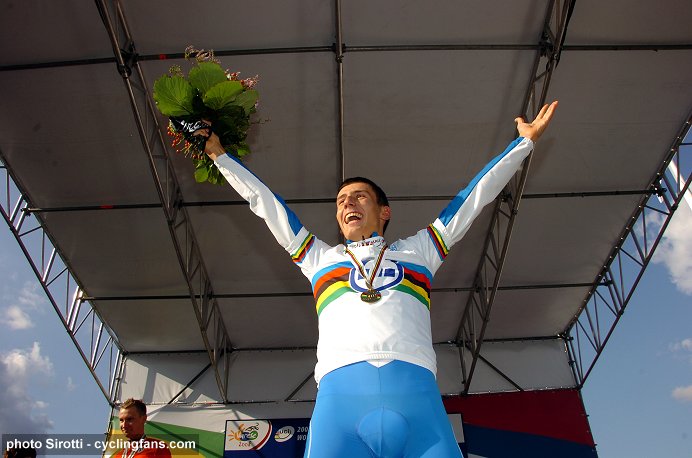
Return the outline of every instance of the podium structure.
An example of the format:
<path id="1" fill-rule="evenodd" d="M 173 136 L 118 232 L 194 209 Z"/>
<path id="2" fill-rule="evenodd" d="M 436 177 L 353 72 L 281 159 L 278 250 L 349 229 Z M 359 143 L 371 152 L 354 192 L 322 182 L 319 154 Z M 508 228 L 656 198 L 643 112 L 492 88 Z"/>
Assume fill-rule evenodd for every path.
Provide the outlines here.
<path id="1" fill-rule="evenodd" d="M 580 391 L 621 317 L 674 212 L 689 193 L 690 147 L 684 139 L 690 127 L 692 104 L 692 11 L 684 0 L 626 3 L 539 0 L 501 4 L 444 0 L 438 2 L 306 0 L 299 2 L 136 2 L 111 0 L 46 2 L 25 0 L 2 12 L 0 159 L 3 165 L 2 214 L 98 386 L 113 408 L 128 397 L 142 398 L 150 407 L 151 434 L 193 434 L 199 438 L 198 454 L 205 456 L 300 456 L 317 389 L 313 377 L 318 325 L 309 285 L 263 224 L 230 187 L 195 183 L 190 161 L 171 150 L 164 119 L 153 106 L 152 82 L 174 65 L 187 69 L 182 52 L 189 45 L 214 50 L 223 65 L 245 77 L 259 75 L 260 103 L 248 141 L 254 151 L 245 164 L 286 201 L 308 228 L 327 242 L 337 243 L 333 195 L 344 176 L 367 176 L 377 181 L 389 195 L 394 217 L 386 238 L 394 240 L 427 226 L 452 196 L 515 137 L 513 119 L 522 114 L 530 119 L 545 101 L 560 100 L 559 110 L 549 130 L 495 203 L 487 207 L 461 243 L 452 250 L 433 283 L 431 315 L 440 389 L 460 444 L 469 457 L 536 456 L 588 457 L 596 455 Z"/>

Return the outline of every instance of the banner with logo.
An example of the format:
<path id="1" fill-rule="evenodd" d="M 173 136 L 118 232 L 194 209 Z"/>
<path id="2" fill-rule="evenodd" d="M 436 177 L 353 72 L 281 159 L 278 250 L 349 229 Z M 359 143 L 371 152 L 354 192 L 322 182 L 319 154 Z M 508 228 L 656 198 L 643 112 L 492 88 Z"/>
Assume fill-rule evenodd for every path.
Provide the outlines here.
<path id="1" fill-rule="evenodd" d="M 304 455 L 309 425 L 309 419 L 274 419 L 272 420 L 226 420 L 225 432 L 224 458 L 232 458 L 236 457 L 245 458 L 256 456 L 278 458 L 299 458 Z"/>

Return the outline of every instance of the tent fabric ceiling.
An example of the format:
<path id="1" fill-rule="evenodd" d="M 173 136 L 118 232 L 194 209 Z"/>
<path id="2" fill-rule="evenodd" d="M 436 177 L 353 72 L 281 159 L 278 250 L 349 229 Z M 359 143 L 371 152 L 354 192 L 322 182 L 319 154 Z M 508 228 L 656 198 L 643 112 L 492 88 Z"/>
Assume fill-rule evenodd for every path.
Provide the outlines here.
<path id="1" fill-rule="evenodd" d="M 514 138 L 513 119 L 519 114 L 528 88 L 549 0 L 512 2 L 501 5 L 464 1 L 341 1 L 343 56 L 343 145 L 339 135 L 339 83 L 333 45 L 336 41 L 335 2 L 326 0 L 237 2 L 211 1 L 192 7 L 188 1 L 120 2 L 149 87 L 172 64 L 186 65 L 180 58 L 155 59 L 156 55 L 178 55 L 190 44 L 219 51 L 223 65 L 248 76 L 259 75 L 260 106 L 250 136 L 253 153 L 246 164 L 274 190 L 288 200 L 305 225 L 327 242 L 338 242 L 331 199 L 341 178 L 340 153 L 344 155 L 344 174 L 371 176 L 391 195 L 394 220 L 387 236 L 393 240 L 426 226 L 446 204 L 441 197 L 455 195 L 490 158 Z M 59 251 L 125 352 L 200 350 L 203 345 L 159 198 L 106 29 L 95 6 L 77 1 L 4 1 L 0 7 L 0 84 L 4 100 L 0 110 L 0 156 L 34 207 L 57 210 L 38 213 Z M 492 339 L 537 339 L 562 333 L 575 316 L 640 197 L 616 195 L 585 198 L 531 198 L 531 194 L 645 190 L 663 162 L 672 141 L 692 108 L 692 10 L 683 0 L 667 0 L 659 3 L 576 1 L 559 64 L 550 81 L 549 98 L 560 100 L 559 112 L 533 158 L 507 261 L 486 336 Z M 240 348 L 314 347 L 317 339 L 316 321 L 308 283 L 232 189 L 194 183 L 189 160 L 170 152 L 181 190 L 232 344 Z M 433 332 L 436 343 L 455 339 L 491 218 L 487 209 L 445 263 L 433 286 Z M 73 207 L 131 205 L 129 209 L 76 211 Z M 520 290 L 511 288 L 563 284 L 582 286 Z M 643 45 L 662 46 L 657 53 Z"/>

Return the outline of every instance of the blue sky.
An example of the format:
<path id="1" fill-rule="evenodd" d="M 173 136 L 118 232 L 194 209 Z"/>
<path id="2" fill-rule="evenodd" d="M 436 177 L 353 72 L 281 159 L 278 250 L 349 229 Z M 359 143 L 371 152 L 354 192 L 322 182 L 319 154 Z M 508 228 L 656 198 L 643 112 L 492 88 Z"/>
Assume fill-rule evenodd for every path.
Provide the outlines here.
<path id="1" fill-rule="evenodd" d="M 600 458 L 648 458 L 652 457 L 687 458 L 692 457 L 692 229 L 692 210 L 683 205 L 678 211 L 656 258 L 657 262 L 650 266 L 582 393 Z M 8 228 L 2 223 L 0 236 L 0 432 L 100 433 L 105 431 L 110 409 L 41 289 Z"/>
<path id="2" fill-rule="evenodd" d="M 627 457 L 631 458 L 658 457 L 675 458 L 692 457 L 692 372 L 692 298 L 675 289 L 669 280 L 669 273 L 662 265 L 653 265 L 647 272 L 635 295 L 582 391 L 583 398 L 600 458 Z"/>

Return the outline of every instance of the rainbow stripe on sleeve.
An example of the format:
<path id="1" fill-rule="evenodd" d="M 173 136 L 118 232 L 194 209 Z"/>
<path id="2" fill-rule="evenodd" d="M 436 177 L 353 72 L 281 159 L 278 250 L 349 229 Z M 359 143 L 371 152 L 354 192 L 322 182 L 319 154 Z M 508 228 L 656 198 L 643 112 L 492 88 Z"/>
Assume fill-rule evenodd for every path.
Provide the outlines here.
<path id="1" fill-rule="evenodd" d="M 313 245 L 315 238 L 312 233 L 308 233 L 308 235 L 294 254 L 291 255 L 293 262 L 297 264 L 301 263 L 304 259 L 307 253 Z"/>
<path id="2" fill-rule="evenodd" d="M 444 242 L 442 236 L 436 228 L 431 224 L 427 228 L 428 234 L 439 255 L 442 260 L 444 260 L 448 254 L 449 249 Z"/>

